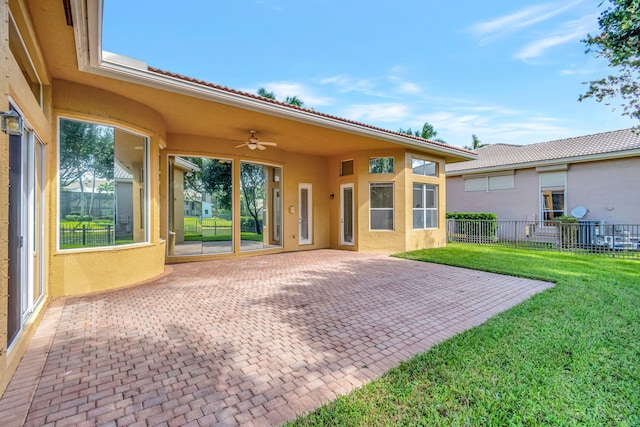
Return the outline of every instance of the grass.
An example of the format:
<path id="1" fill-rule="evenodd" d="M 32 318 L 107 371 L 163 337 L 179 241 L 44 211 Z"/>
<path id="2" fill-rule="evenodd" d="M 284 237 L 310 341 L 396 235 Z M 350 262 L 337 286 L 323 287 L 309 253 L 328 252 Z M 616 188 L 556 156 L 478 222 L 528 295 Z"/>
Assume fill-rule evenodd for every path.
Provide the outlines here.
<path id="1" fill-rule="evenodd" d="M 445 248 L 411 252 L 397 255 L 402 258 L 440 263 L 555 282 L 556 286 L 491 319 L 484 324 L 458 335 L 407 361 L 364 387 L 290 423 L 294 426 L 329 425 L 361 426 L 380 425 L 581 425 L 639 426 L 640 419 L 640 262 L 635 261 L 568 254 L 460 244 L 452 244 Z"/>

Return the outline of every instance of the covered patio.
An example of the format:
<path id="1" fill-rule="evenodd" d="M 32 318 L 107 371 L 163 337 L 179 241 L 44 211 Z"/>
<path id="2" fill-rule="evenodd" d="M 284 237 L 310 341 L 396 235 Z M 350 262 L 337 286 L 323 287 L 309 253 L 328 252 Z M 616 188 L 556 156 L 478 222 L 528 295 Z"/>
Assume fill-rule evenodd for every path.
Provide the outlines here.
<path id="1" fill-rule="evenodd" d="M 548 283 L 395 258 L 382 254 L 329 250 L 317 250 L 173 265 L 165 277 L 132 288 L 53 300 L 6 392 L 0 400 L 0 418 L 5 426 L 66 425 L 278 425 L 353 390 L 414 355 L 505 310 L 552 286 Z"/>

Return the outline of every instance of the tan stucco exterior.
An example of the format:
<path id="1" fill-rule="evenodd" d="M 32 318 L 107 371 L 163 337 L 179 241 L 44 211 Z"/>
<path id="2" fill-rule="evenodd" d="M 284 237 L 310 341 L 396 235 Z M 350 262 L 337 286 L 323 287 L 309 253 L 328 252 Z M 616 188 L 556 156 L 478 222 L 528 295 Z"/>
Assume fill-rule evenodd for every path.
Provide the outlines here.
<path id="1" fill-rule="evenodd" d="M 267 253 L 331 248 L 347 250 L 396 252 L 427 247 L 439 247 L 445 245 L 445 162 L 465 160 L 474 157 L 467 152 L 324 115 L 271 102 L 167 74 L 154 72 L 129 59 L 126 66 L 112 63 L 116 70 L 101 65 L 98 22 L 92 21 L 102 2 L 71 0 L 74 27 L 66 22 L 63 4 L 60 0 L 0 0 L 0 74 L 0 112 L 13 106 L 25 120 L 25 135 L 33 135 L 42 151 L 42 190 L 36 182 L 33 220 L 39 229 L 31 274 L 42 287 L 31 293 L 28 312 L 23 314 L 17 335 L 8 348 L 8 306 L 13 303 L 8 296 L 8 286 L 0 286 L 0 394 L 6 387 L 50 299 L 115 289 L 140 283 L 163 274 L 166 263 L 261 255 Z M 280 189 L 282 202 L 282 243 L 265 233 L 263 250 L 241 252 L 238 237 L 231 253 L 216 255 L 173 256 L 168 247 L 184 240 L 184 230 L 174 226 L 175 235 L 169 236 L 168 164 L 171 156 L 197 156 L 230 159 L 233 163 L 233 228 L 239 236 L 240 224 L 239 164 L 249 161 L 282 169 L 277 181 L 269 174 L 267 192 Z M 134 243 L 117 246 L 59 249 L 59 127 L 61 118 L 112 126 L 123 144 L 131 134 L 147 140 L 147 171 L 142 163 L 129 164 L 136 172 L 131 180 Z M 9 283 L 8 239 L 9 195 L 5 183 L 9 181 L 9 137 L 0 132 L 0 250 L 0 281 Z M 412 184 L 416 182 L 438 185 L 439 228 L 425 230 L 412 230 Z M 394 230 L 371 232 L 369 222 L 369 185 L 373 182 L 392 182 L 394 186 Z M 340 245 L 340 193 L 342 184 L 354 185 L 354 245 Z M 312 241 L 299 243 L 299 190 L 301 183 L 312 189 Z M 411 156 L 438 162 L 440 173 L 437 177 L 414 176 L 411 172 Z M 374 175 L 367 172 L 371 157 L 394 157 L 395 173 Z M 251 130 L 257 130 L 261 138 L 278 143 L 264 151 L 238 147 Z M 354 175 L 340 176 L 341 161 L 354 160 Z M 13 53 L 17 42 L 31 65 L 18 62 Z M 181 221 L 181 212 L 174 212 L 174 220 Z"/>

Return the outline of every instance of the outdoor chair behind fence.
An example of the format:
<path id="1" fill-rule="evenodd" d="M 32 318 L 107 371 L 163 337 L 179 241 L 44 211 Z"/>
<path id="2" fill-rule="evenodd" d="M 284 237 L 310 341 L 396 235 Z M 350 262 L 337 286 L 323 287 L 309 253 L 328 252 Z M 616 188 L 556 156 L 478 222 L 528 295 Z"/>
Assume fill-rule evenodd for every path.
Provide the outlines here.
<path id="1" fill-rule="evenodd" d="M 488 245 L 498 245 L 526 249 L 551 250 L 565 252 L 573 252 L 585 254 L 599 254 L 611 256 L 640 259 L 640 224 L 609 224 L 602 221 L 595 221 L 583 220 L 572 223 L 557 221 L 520 221 L 447 219 L 447 238 L 449 242 L 458 242 Z"/>

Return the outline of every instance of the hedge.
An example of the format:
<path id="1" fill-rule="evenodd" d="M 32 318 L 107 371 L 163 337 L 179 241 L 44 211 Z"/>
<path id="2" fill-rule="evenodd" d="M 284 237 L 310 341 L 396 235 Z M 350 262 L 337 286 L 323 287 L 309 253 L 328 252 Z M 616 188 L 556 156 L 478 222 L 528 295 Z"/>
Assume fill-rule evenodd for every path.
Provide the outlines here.
<path id="1" fill-rule="evenodd" d="M 445 215 L 447 219 L 472 220 L 489 220 L 496 221 L 498 216 L 494 213 L 484 212 L 449 212 Z"/>

